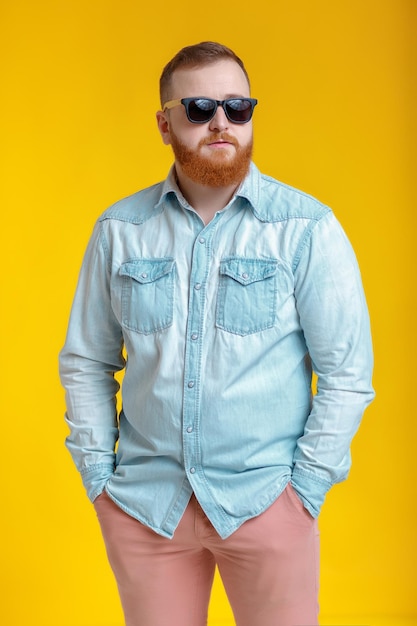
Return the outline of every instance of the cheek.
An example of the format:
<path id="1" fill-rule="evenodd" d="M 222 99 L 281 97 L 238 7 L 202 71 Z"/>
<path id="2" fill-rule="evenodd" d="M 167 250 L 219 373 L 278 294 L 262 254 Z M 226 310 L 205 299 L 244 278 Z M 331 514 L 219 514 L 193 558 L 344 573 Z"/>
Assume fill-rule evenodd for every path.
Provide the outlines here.
<path id="1" fill-rule="evenodd" d="M 252 126 L 253 125 L 250 124 L 246 125 L 242 125 L 239 129 L 238 133 L 236 135 L 240 145 L 245 146 L 249 144 L 253 141 L 253 131 Z"/>
<path id="2" fill-rule="evenodd" d="M 200 142 L 206 135 L 200 126 L 189 123 L 181 128 L 177 128 L 171 129 L 177 139 L 178 140 L 185 145 L 190 148 L 197 148 Z"/>

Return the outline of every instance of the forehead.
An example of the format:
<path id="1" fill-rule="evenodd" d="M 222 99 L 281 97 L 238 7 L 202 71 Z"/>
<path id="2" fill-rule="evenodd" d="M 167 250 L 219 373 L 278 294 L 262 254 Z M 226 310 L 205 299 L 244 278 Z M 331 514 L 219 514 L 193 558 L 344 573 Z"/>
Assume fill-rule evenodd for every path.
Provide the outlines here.
<path id="1" fill-rule="evenodd" d="M 240 96 L 248 97 L 250 94 L 249 85 L 245 75 L 241 68 L 235 61 L 227 59 L 219 61 L 199 67 L 177 69 L 174 73 L 171 82 L 171 99 L 196 96 L 205 96 L 217 99 L 222 99 L 233 96 Z"/>

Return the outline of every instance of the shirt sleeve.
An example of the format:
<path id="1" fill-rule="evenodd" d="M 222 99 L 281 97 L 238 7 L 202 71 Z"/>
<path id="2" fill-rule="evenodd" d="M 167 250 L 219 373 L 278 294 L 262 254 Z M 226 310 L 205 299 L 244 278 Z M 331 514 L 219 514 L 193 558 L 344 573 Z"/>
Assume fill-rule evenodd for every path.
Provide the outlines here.
<path id="1" fill-rule="evenodd" d="M 292 484 L 306 507 L 313 516 L 318 515 L 326 493 L 332 485 L 345 479 L 350 469 L 350 447 L 351 441 L 359 426 L 364 410 L 374 397 L 372 382 L 373 357 L 369 318 L 359 270 L 353 250 L 345 234 L 333 214 L 330 212 L 318 222 L 301 244 L 295 269 L 295 291 L 297 307 L 312 365 L 317 377 L 317 392 L 313 399 L 312 409 L 295 450 Z"/>
<path id="2" fill-rule="evenodd" d="M 81 475 L 89 497 L 92 501 L 102 492 L 106 483 L 114 471 L 115 461 L 115 448 L 118 437 L 118 424 L 116 406 L 116 396 L 119 386 L 114 374 L 125 366 L 122 350 L 123 345 L 121 328 L 112 310 L 110 294 L 110 264 L 100 223 L 98 223 L 93 233 L 85 254 L 72 307 L 65 345 L 58 356 L 61 380 L 66 392 L 66 420 L 70 430 L 66 444 Z"/>

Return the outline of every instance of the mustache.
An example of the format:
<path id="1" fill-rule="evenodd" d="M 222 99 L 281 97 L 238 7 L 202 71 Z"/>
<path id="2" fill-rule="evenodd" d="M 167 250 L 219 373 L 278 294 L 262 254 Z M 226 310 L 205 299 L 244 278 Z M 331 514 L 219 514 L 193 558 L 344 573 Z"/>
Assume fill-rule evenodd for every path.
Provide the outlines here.
<path id="1" fill-rule="evenodd" d="M 214 133 L 207 137 L 202 139 L 199 143 L 199 147 L 220 141 L 224 141 L 229 143 L 238 148 L 239 144 L 236 138 L 230 135 L 226 132 L 221 132 L 219 133 Z"/>

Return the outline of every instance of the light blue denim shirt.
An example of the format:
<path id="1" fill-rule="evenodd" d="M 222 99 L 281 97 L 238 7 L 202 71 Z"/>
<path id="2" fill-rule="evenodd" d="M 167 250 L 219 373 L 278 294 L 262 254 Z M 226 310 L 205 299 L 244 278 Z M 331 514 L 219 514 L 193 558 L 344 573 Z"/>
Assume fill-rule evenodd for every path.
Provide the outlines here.
<path id="1" fill-rule="evenodd" d="M 311 515 L 317 516 L 329 487 L 346 478 L 350 465 L 350 442 L 372 397 L 372 349 L 367 309 L 356 259 L 345 234 L 329 208 L 305 194 L 260 173 L 254 165 L 228 206 L 206 226 L 180 193 L 172 170 L 166 180 L 119 202 L 105 212 L 97 222 L 84 259 L 70 319 L 66 343 L 60 355 L 61 378 L 66 392 L 69 449 L 92 501 L 105 489 L 119 507 L 163 536 L 172 537 L 193 491 L 220 536 L 226 538 L 246 520 L 258 515 L 272 504 L 290 481 Z M 123 409 L 118 417 L 115 397 L 119 387 L 113 374 L 124 368 Z M 311 389 L 312 368 L 318 376 L 317 392 L 313 397 Z"/>

